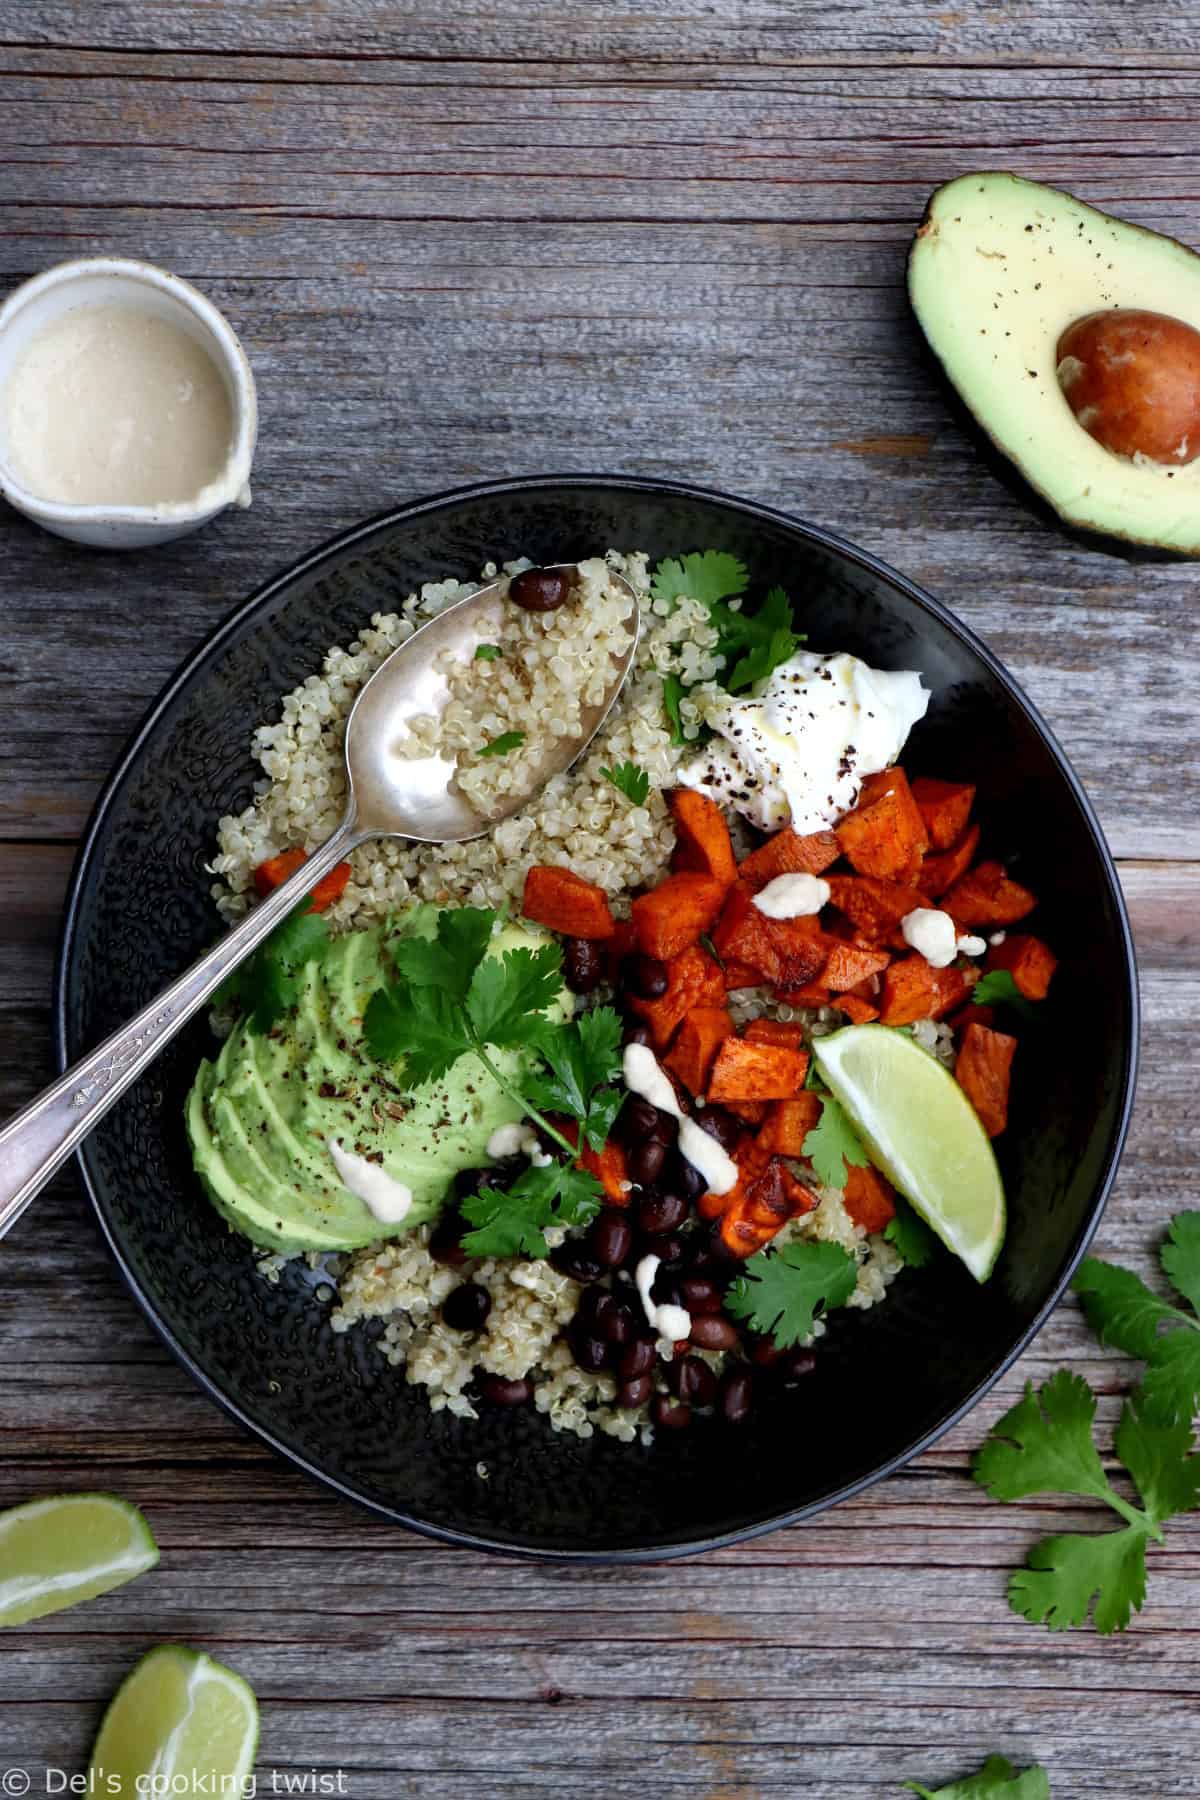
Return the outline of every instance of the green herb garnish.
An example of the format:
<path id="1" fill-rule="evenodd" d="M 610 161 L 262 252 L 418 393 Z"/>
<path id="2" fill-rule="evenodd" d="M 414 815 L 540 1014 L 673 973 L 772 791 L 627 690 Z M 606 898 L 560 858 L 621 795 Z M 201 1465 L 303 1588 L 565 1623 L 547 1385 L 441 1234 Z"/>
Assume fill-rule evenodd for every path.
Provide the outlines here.
<path id="1" fill-rule="evenodd" d="M 491 661 L 502 657 L 503 653 L 499 645 L 490 643 L 482 643 L 477 646 L 474 656 L 474 660 Z"/>
<path id="2" fill-rule="evenodd" d="M 478 752 L 479 758 L 504 755 L 518 748 L 524 743 L 526 734 L 521 731 L 511 731 L 502 734 L 484 745 Z"/>
<path id="3" fill-rule="evenodd" d="M 1047 1774 L 1039 1764 L 1018 1773 L 1004 1756 L 990 1756 L 979 1773 L 936 1790 L 931 1790 L 914 1781 L 903 1784 L 923 1800 L 1050 1800 L 1050 1788 Z"/>
<path id="4" fill-rule="evenodd" d="M 846 1112 L 837 1100 L 827 1094 L 822 1096 L 822 1112 L 817 1125 L 810 1130 L 804 1140 L 803 1151 L 811 1163 L 820 1182 L 827 1187 L 845 1188 L 848 1174 L 847 1165 L 866 1166 L 870 1160 Z"/>
<path id="5" fill-rule="evenodd" d="M 777 1250 L 759 1252 L 747 1260 L 743 1274 L 732 1283 L 725 1300 L 726 1311 L 746 1321 L 753 1331 L 771 1335 L 778 1350 L 802 1343 L 811 1335 L 816 1314 L 843 1305 L 856 1288 L 857 1266 L 855 1259 L 838 1245 L 822 1241 L 801 1241 Z"/>
<path id="6" fill-rule="evenodd" d="M 1068 1534 L 1046 1538 L 1032 1547 L 1025 1567 L 1010 1577 L 1009 1604 L 1019 1615 L 1057 1630 L 1084 1624 L 1091 1612 L 1096 1629 L 1105 1634 L 1124 1629 L 1145 1600 L 1145 1554 L 1147 1541 L 1164 1542 L 1161 1526 L 1168 1518 L 1195 1507 L 1200 1490 L 1200 1457 L 1191 1453 L 1191 1421 L 1153 1420 L 1138 1392 L 1125 1401 L 1113 1446 L 1140 1495 L 1141 1507 L 1124 1500 L 1107 1477 L 1091 1435 L 1097 1402 L 1083 1378 L 1064 1370 L 1056 1373 L 1035 1393 L 1028 1383 L 1022 1400 L 998 1421 L 974 1461 L 975 1478 L 995 1499 L 1015 1500 L 1046 1493 L 1077 1495 L 1103 1501 L 1125 1523 L 1100 1535 Z"/>
<path id="7" fill-rule="evenodd" d="M 924 1267 L 935 1253 L 939 1244 L 938 1238 L 906 1201 L 897 1193 L 894 1203 L 896 1208 L 895 1216 L 884 1229 L 884 1237 L 900 1255 L 906 1266 L 916 1268 Z"/>
<path id="8" fill-rule="evenodd" d="M 722 680 L 729 691 L 738 692 L 766 679 L 774 669 L 789 660 L 805 639 L 794 630 L 792 608 L 785 590 L 777 586 L 770 589 L 761 607 L 751 615 L 721 603 L 710 608 L 713 621 L 721 631 L 720 652 L 725 657 L 728 670 Z"/>
<path id="9" fill-rule="evenodd" d="M 669 674 L 663 678 L 663 698 L 665 714 L 672 728 L 671 744 L 677 747 L 683 746 L 687 741 L 684 731 L 680 709 L 680 704 L 687 691 L 678 676 L 674 674 Z"/>
<path id="10" fill-rule="evenodd" d="M 248 1026 L 254 1031 L 265 1035 L 300 999 L 304 966 L 321 961 L 332 943 L 325 917 L 311 910 L 311 898 L 289 915 L 242 965 L 229 976 L 216 993 L 217 1006 L 235 1005 L 246 1015 Z"/>
<path id="11" fill-rule="evenodd" d="M 692 598 L 709 607 L 745 592 L 748 580 L 746 567 L 732 554 L 715 550 L 689 553 L 678 559 L 665 559 L 657 565 L 652 580 L 651 596 L 653 600 L 673 601 L 680 598 Z"/>
<path id="12" fill-rule="evenodd" d="M 1200 1258 L 1200 1211 L 1175 1215 L 1159 1256 L 1166 1276 L 1187 1302 L 1186 1309 L 1158 1297 L 1131 1271 L 1092 1257 L 1085 1259 L 1073 1282 L 1088 1320 L 1100 1340 L 1148 1364 L 1142 1385 L 1148 1411 L 1157 1417 L 1191 1419 L 1200 1407 Z"/>
<path id="13" fill-rule="evenodd" d="M 650 780 L 648 774 L 633 762 L 625 761 L 613 767 L 602 767 L 600 774 L 635 805 L 641 806 L 645 804 L 650 788 Z"/>
<path id="14" fill-rule="evenodd" d="M 1010 1006 L 1022 1016 L 1028 1019 L 1035 1017 L 1035 1007 L 1019 990 L 1010 971 L 1003 969 L 996 969 L 983 974 L 972 990 L 971 999 L 974 1004 L 1005 1005 Z"/>

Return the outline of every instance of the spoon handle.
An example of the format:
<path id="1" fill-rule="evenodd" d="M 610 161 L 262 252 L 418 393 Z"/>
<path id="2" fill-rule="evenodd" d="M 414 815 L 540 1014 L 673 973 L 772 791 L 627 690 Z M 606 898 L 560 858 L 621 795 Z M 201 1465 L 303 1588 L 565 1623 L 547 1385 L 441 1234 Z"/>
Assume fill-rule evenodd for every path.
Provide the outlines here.
<path id="1" fill-rule="evenodd" d="M 143 1010 L 45 1090 L 0 1131 L 0 1238 L 50 1177 L 161 1050 L 282 919 L 365 837 L 351 813 L 333 836 L 303 864 L 292 877 L 253 908 L 243 920 Z"/>

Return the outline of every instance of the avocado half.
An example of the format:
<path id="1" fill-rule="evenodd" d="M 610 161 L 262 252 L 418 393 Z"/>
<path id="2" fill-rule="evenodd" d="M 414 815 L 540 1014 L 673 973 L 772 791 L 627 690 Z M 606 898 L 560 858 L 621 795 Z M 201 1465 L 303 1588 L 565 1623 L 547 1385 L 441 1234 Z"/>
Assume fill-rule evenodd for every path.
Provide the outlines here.
<path id="1" fill-rule="evenodd" d="M 1102 447 L 1078 424 L 1059 386 L 1055 350 L 1063 330 L 1076 319 L 1109 308 L 1137 308 L 1167 314 L 1200 329 L 1200 256 L 1173 239 L 1108 216 L 1065 192 L 1003 172 L 985 172 L 961 176 L 934 191 L 909 255 L 908 288 L 912 309 L 931 348 L 977 425 L 1062 520 L 1081 530 L 1178 555 L 1200 557 L 1200 460 L 1175 469 L 1118 456 Z"/>

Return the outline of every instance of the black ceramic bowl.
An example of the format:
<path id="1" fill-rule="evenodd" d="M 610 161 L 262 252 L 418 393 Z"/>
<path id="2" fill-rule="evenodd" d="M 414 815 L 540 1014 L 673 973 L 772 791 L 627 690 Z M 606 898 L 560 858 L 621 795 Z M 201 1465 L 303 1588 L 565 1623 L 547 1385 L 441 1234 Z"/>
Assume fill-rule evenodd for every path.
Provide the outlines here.
<path id="1" fill-rule="evenodd" d="M 833 1318 L 815 1373 L 803 1386 L 763 1401 L 733 1443 L 728 1429 L 709 1424 L 644 1448 L 554 1434 L 538 1415 L 491 1411 L 475 1425 L 431 1412 L 358 1330 L 335 1336 L 310 1275 L 292 1264 L 275 1287 L 256 1276 L 250 1246 L 227 1231 L 193 1179 L 182 1123 L 182 1099 L 209 1035 L 201 1022 L 184 1033 L 85 1144 L 83 1176 L 114 1254 L 140 1303 L 178 1357 L 217 1401 L 300 1466 L 395 1520 L 452 1540 L 509 1551 L 619 1560 L 696 1550 L 804 1517 L 901 1465 L 966 1411 L 1028 1341 L 1059 1297 L 1097 1223 L 1124 1137 L 1134 1082 L 1137 1018 L 1134 954 L 1114 869 L 1088 800 L 1043 723 L 998 662 L 937 601 L 850 544 L 774 511 L 675 483 L 578 477 L 491 483 L 407 506 L 345 534 L 252 597 L 174 678 L 121 762 L 96 809 L 70 892 L 58 989 L 58 1052 L 72 1060 L 148 1000 L 213 938 L 217 925 L 205 872 L 217 820 L 251 798 L 250 732 L 337 642 L 420 583 L 523 553 L 551 563 L 622 545 L 660 556 L 712 545 L 738 553 L 760 586 L 779 581 L 800 597 L 812 645 L 850 650 L 879 665 L 921 669 L 934 698 L 904 757 L 908 769 L 976 781 L 986 846 L 1040 894 L 1039 928 L 1063 954 L 1054 988 L 1016 1063 L 1011 1123 L 999 1149 L 1011 1209 L 1008 1240 L 993 1278 L 983 1290 L 949 1256 L 898 1278 L 885 1305 Z"/>

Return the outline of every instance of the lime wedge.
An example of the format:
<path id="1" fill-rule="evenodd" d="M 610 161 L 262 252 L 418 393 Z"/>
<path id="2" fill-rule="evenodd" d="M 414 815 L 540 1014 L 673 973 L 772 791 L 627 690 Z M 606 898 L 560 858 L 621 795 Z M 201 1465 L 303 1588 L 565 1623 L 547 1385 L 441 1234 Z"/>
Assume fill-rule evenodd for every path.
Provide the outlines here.
<path id="1" fill-rule="evenodd" d="M 49 1497 L 0 1513 L 0 1627 L 23 1624 L 108 1592 L 152 1568 L 158 1562 L 158 1549 L 144 1516 L 134 1507 L 108 1494 L 85 1493 Z"/>
<path id="2" fill-rule="evenodd" d="M 128 1676 L 108 1708 L 94 1746 L 89 1771 L 92 1791 L 127 1800 L 146 1795 L 239 1795 L 248 1792 L 258 1744 L 258 1708 L 252 1691 L 238 1675 L 206 1654 L 178 1646 L 163 1646 L 149 1652 Z"/>
<path id="3" fill-rule="evenodd" d="M 871 1023 L 847 1028 L 813 1041 L 813 1053 L 820 1076 L 851 1118 L 873 1160 L 933 1230 L 981 1283 L 991 1274 L 1005 1236 L 1006 1212 L 1002 1181 L 990 1141 L 966 1095 L 947 1070 L 906 1035 Z"/>

